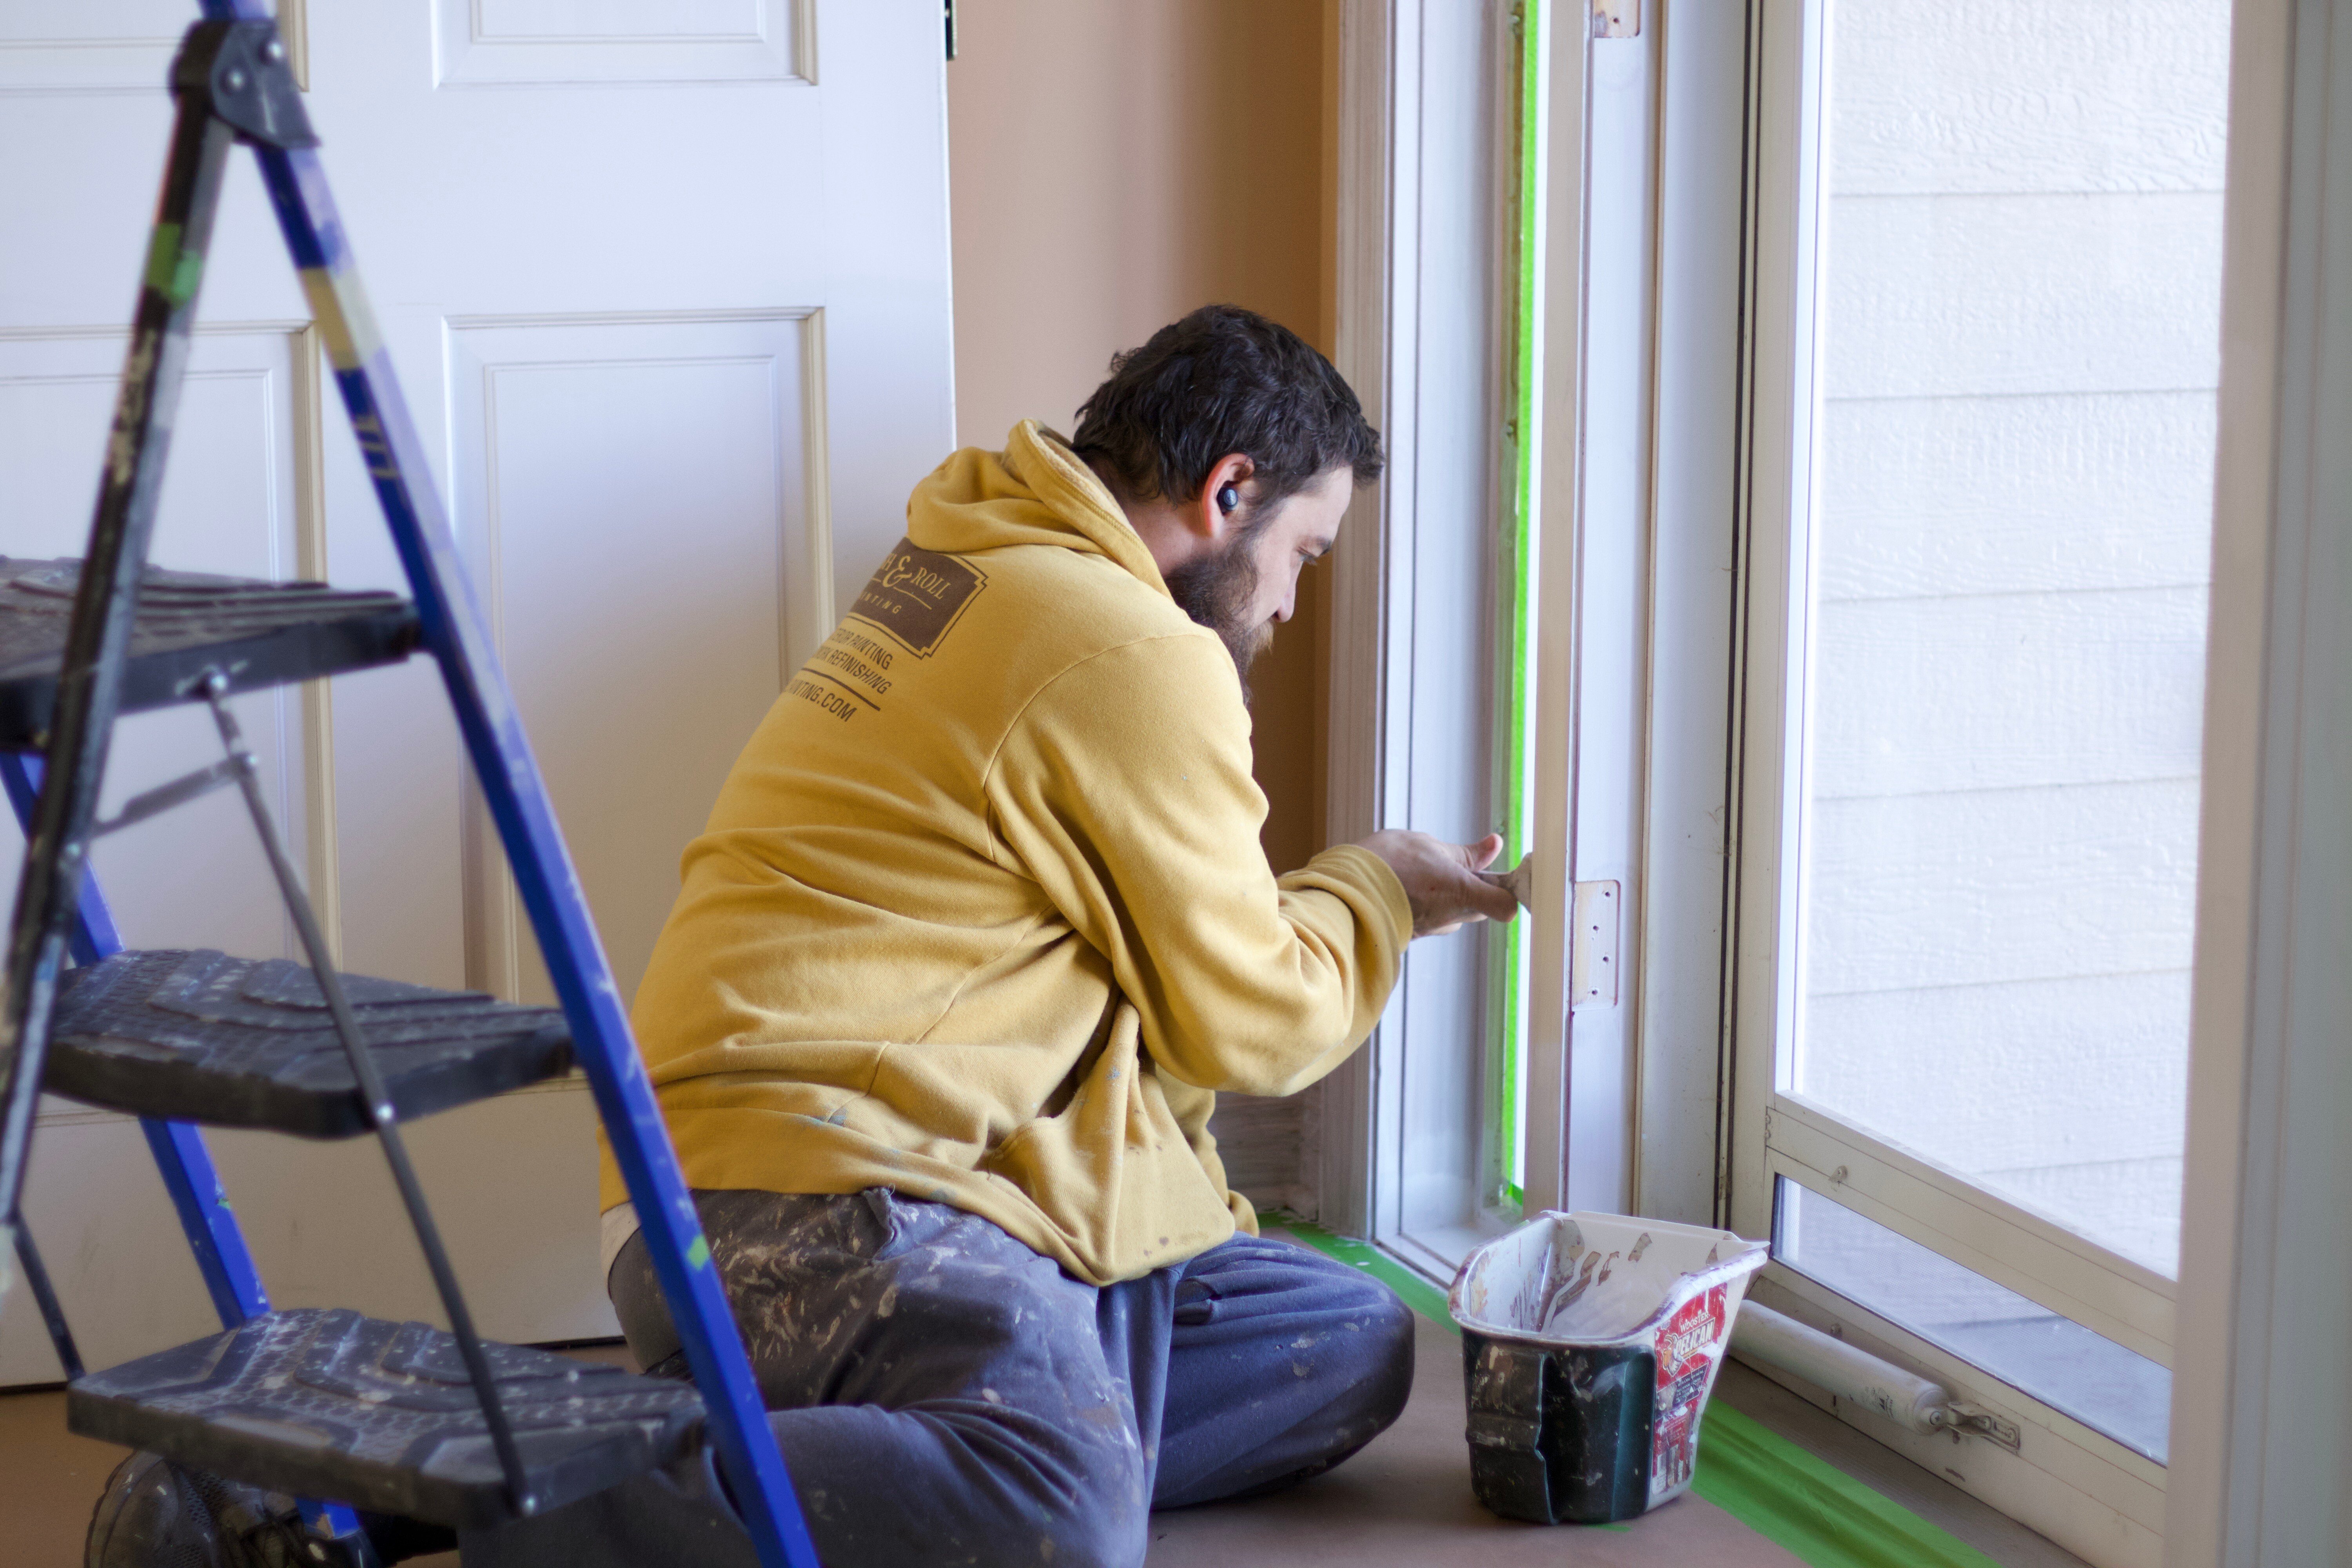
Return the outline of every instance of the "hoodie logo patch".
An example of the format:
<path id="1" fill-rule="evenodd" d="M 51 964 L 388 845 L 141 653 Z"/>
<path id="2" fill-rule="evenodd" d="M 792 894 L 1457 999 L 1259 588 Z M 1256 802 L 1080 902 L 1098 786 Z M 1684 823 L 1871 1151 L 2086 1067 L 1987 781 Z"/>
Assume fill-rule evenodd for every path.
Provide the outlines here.
<path id="1" fill-rule="evenodd" d="M 902 538 L 851 606 L 850 616 L 880 629 L 918 657 L 929 657 L 986 582 L 982 574 L 961 558 L 916 547 Z"/>

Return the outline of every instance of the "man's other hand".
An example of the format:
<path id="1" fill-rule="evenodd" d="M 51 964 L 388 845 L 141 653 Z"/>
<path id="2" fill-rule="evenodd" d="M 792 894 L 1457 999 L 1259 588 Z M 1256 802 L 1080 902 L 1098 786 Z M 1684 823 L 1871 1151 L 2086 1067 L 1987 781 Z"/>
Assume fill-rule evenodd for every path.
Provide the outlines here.
<path id="1" fill-rule="evenodd" d="M 1420 832 L 1384 829 L 1359 842 L 1394 869 L 1408 897 L 1416 937 L 1449 932 L 1472 920 L 1513 920 L 1519 905 L 1510 891 L 1479 874 L 1500 854 L 1503 839 L 1495 834 L 1471 845 L 1454 844 Z"/>

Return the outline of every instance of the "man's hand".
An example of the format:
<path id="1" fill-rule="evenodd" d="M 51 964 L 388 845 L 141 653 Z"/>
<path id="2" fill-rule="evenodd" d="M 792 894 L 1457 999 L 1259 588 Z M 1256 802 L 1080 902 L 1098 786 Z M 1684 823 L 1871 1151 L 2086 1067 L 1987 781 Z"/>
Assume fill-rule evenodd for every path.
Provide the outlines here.
<path id="1" fill-rule="evenodd" d="M 1359 842 L 1394 869 L 1409 899 L 1416 937 L 1450 932 L 1471 920 L 1513 920 L 1519 905 L 1510 891 L 1479 874 L 1500 854 L 1503 839 L 1495 834 L 1469 846 L 1453 844 L 1423 833 L 1385 829 Z"/>

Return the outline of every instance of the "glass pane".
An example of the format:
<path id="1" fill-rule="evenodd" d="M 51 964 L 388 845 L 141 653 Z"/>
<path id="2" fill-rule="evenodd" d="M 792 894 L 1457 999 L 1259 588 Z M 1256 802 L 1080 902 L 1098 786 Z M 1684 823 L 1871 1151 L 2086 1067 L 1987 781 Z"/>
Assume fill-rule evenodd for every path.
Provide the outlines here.
<path id="1" fill-rule="evenodd" d="M 1778 1181 L 1773 1253 L 1776 1260 L 2162 1464 L 2167 1458 L 2171 1384 L 2169 1370 L 1832 1201 L 1783 1178 Z"/>
<path id="2" fill-rule="evenodd" d="M 1811 588 L 1802 1002 L 1791 1085 L 1814 1102 L 2168 1273 L 2177 1267 L 2215 407 L 2229 7 L 2226 0 L 1835 0 L 1829 30 Z"/>

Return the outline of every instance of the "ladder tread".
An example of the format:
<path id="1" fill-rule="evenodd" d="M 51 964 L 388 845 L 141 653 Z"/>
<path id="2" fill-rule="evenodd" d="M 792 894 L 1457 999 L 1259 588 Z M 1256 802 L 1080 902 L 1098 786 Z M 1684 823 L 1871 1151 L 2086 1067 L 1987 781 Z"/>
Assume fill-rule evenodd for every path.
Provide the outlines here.
<path id="1" fill-rule="evenodd" d="M 419 622 L 413 605 L 398 593 L 338 589 L 316 582 L 273 582 L 150 568 L 143 577 L 119 709 L 127 713 L 194 700 L 194 682 L 207 668 L 221 668 L 236 690 L 279 684 L 403 660 L 419 643 Z M 0 749 L 37 747 L 50 718 L 82 563 L 79 560 L 0 557 Z"/>
<path id="2" fill-rule="evenodd" d="M 77 1379 L 67 1389 L 69 1429 L 259 1486 L 465 1529 L 489 1527 L 512 1518 L 500 1467 L 454 1337 L 421 1323 L 378 1321 L 346 1309 L 300 1309 L 267 1313 L 232 1330 Z M 526 1347 L 484 1343 L 538 1512 L 563 1505 L 691 1454 L 698 1445 L 704 1409 L 694 1386 Z"/>
<path id="3" fill-rule="evenodd" d="M 351 1068 L 311 970 L 288 961 L 236 958 L 211 950 L 125 951 L 63 975 L 44 1089 L 91 1104 L 163 1120 L 274 1130 L 317 1138 L 346 1137 L 370 1131 Z M 572 1066 L 571 1034 L 560 1010 L 501 1003 L 482 993 L 449 992 L 345 973 L 344 990 L 400 1119 L 410 1120 L 562 1074 Z"/>

